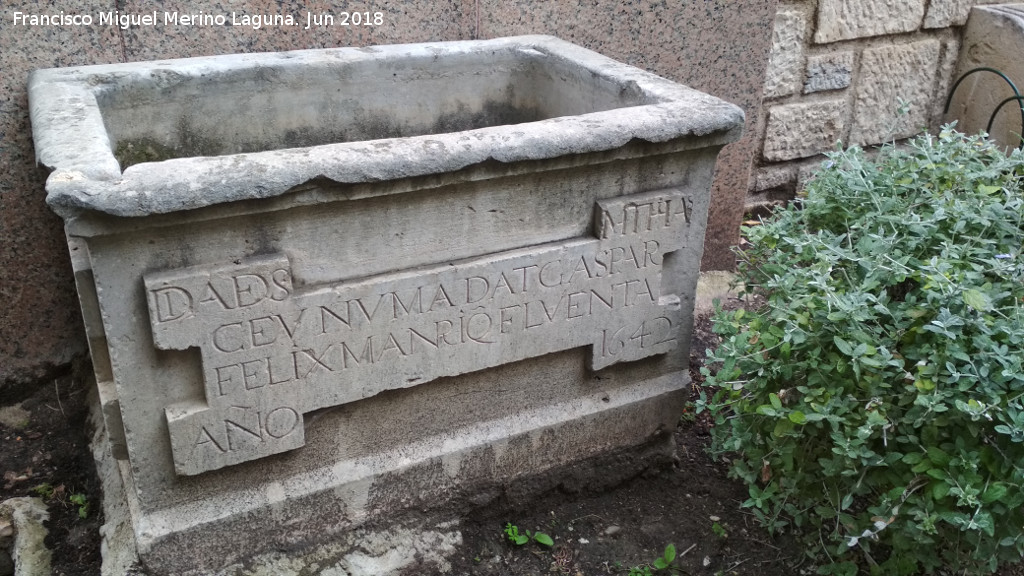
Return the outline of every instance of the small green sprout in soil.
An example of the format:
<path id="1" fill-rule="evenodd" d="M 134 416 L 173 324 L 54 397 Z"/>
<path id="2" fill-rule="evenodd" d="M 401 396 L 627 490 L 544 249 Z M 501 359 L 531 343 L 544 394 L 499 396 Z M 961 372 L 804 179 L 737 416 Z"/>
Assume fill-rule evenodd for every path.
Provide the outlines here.
<path id="1" fill-rule="evenodd" d="M 653 576 L 653 572 L 669 569 L 674 572 L 677 570 L 671 568 L 671 564 L 676 558 L 676 549 L 674 545 L 670 543 L 666 547 L 661 557 L 657 558 L 649 564 L 631 567 L 627 576 Z"/>
<path id="2" fill-rule="evenodd" d="M 695 403 L 691 402 L 688 402 L 684 405 L 680 419 L 681 423 L 692 423 L 696 421 Z"/>
<path id="3" fill-rule="evenodd" d="M 83 519 L 88 518 L 89 508 L 90 506 L 86 495 L 81 493 L 76 493 L 68 497 L 69 502 L 78 507 L 78 516 Z"/>
<path id="4" fill-rule="evenodd" d="M 88 517 L 90 506 L 87 495 L 80 493 L 76 493 L 67 495 L 67 490 L 63 484 L 56 486 L 56 487 L 48 483 L 41 483 L 30 490 L 48 502 L 55 501 L 59 503 L 66 508 L 74 506 L 77 507 L 78 517 L 84 519 Z"/>
<path id="5" fill-rule="evenodd" d="M 553 539 L 545 533 L 541 532 L 532 532 L 526 529 L 525 533 L 520 533 L 518 526 L 507 523 L 504 531 L 509 541 L 518 546 L 526 545 L 531 539 L 539 544 L 550 547 L 554 544 Z"/>
<path id="6" fill-rule="evenodd" d="M 55 490 L 53 486 L 48 483 L 43 483 L 32 488 L 31 491 L 41 497 L 45 500 L 50 500 L 54 495 Z"/>

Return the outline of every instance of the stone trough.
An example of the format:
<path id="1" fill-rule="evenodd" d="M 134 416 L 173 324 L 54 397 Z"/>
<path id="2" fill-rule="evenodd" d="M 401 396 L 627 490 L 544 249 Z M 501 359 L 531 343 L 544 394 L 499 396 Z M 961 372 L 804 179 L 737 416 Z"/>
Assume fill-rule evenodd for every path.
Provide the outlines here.
<path id="1" fill-rule="evenodd" d="M 93 359 L 108 446 L 104 457 L 116 460 L 138 556 L 152 574 L 208 573 L 258 554 L 317 545 L 368 524 L 459 503 L 485 504 L 528 479 L 562 473 L 603 454 L 627 454 L 632 468 L 667 450 L 688 387 L 688 344 L 715 157 L 723 145 L 738 138 L 744 117 L 737 107 L 552 37 L 527 36 L 494 40 L 228 56 L 35 71 L 30 80 L 30 109 L 38 161 L 50 169 L 46 201 L 64 220 Z"/>

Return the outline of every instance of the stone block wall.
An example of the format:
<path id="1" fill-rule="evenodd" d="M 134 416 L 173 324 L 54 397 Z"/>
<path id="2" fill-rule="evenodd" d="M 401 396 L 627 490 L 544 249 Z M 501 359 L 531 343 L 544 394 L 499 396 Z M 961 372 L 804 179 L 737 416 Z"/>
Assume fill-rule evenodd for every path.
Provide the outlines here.
<path id="1" fill-rule="evenodd" d="M 139 0 L 10 0 L 0 4 L 0 168 L 0 403 L 26 393 L 33 384 L 65 368 L 73 357 L 86 352 L 69 257 L 59 220 L 44 204 L 46 172 L 35 163 L 26 96 L 27 76 L 32 69 L 235 53 L 487 38 L 521 34 L 551 34 L 742 106 L 747 116 L 744 138 L 724 148 L 717 165 L 703 264 L 704 269 L 729 269 L 735 264 L 729 248 L 737 242 L 751 166 L 757 143 L 762 88 L 777 0 L 570 0 L 554 2 L 527 0 L 401 0 L 357 3 L 335 0 L 197 0 L 175 1 Z M 239 26 L 31 26 L 15 23 L 14 14 L 96 14 L 117 10 L 123 15 L 170 11 L 195 14 L 297 14 L 300 24 L 286 29 Z M 305 28 L 305 13 L 334 13 L 359 10 L 383 11 L 383 25 Z"/>
<path id="2" fill-rule="evenodd" d="M 793 197 L 821 162 L 823 153 L 834 148 L 837 144 L 871 146 L 906 138 L 926 129 L 936 129 L 941 123 L 944 100 L 953 79 L 963 27 L 974 4 L 994 4 L 998 0 L 782 0 L 775 18 L 772 50 L 764 90 L 763 112 L 758 134 L 760 146 L 754 160 L 747 203 L 750 210 Z"/>

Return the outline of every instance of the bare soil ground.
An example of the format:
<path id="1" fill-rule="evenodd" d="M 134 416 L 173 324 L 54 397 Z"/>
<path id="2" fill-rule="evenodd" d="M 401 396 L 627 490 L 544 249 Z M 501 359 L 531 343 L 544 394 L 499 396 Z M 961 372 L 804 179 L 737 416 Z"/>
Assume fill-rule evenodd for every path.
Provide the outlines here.
<path id="1" fill-rule="evenodd" d="M 475 516 L 463 524 L 463 555 L 456 559 L 455 573 L 499 576 L 545 574 L 584 575 L 627 574 L 631 567 L 644 567 L 660 556 L 668 544 L 674 544 L 678 556 L 673 565 L 680 574 L 762 575 L 767 576 L 799 574 L 794 568 L 800 563 L 801 553 L 785 543 L 772 540 L 739 506 L 747 498 L 746 489 L 726 479 L 723 468 L 710 462 L 703 451 L 707 438 L 700 424 L 682 426 L 676 436 L 679 446 L 679 463 L 672 469 L 649 473 L 602 494 L 585 496 L 552 494 L 537 501 L 530 509 Z M 509 522 L 522 530 L 541 531 L 553 537 L 555 546 L 548 548 L 533 542 L 519 547 L 509 542 L 502 529 Z"/>
<path id="2" fill-rule="evenodd" d="M 481 510 L 464 521 L 462 554 L 454 559 L 454 573 L 493 576 L 557 574 L 573 576 L 626 575 L 632 567 L 643 568 L 661 556 L 668 543 L 675 546 L 677 553 L 673 573 L 694 575 L 777 576 L 799 574 L 803 553 L 789 542 L 772 538 L 739 506 L 748 496 L 746 488 L 728 478 L 724 464 L 712 462 L 704 451 L 710 440 L 710 422 L 702 416 L 683 414 L 675 434 L 677 448 L 675 465 L 651 471 L 600 494 L 547 494 L 525 510 Z M 706 348 L 718 345 L 706 315 L 696 320 L 691 355 L 692 399 L 697 399 L 703 379 L 699 372 Z M 511 543 L 502 529 L 510 522 L 521 530 L 540 531 L 553 537 L 555 545 L 549 548 L 533 542 L 520 546 Z"/>
<path id="3" fill-rule="evenodd" d="M 45 524 L 49 532 L 45 543 L 53 552 L 53 576 L 92 576 L 100 573 L 100 547 L 99 528 L 102 524 L 101 492 L 86 434 L 87 405 L 83 379 L 74 377 L 74 371 L 69 371 L 39 383 L 27 398 L 9 398 L 0 409 L 0 440 L 4 448 L 0 451 L 0 500 L 21 496 L 40 496 L 47 502 L 50 518 Z"/>

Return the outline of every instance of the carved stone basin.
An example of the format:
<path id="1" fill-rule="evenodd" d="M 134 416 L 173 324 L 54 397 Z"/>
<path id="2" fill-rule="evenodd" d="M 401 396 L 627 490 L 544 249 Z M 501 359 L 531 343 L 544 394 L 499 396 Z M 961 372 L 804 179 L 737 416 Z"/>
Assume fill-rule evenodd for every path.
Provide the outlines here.
<path id="1" fill-rule="evenodd" d="M 628 469 L 667 453 L 687 388 L 687 350 L 714 163 L 721 146 L 738 138 L 744 118 L 737 107 L 554 38 L 529 36 L 494 40 L 215 57 L 37 71 L 30 79 L 30 105 L 38 160 L 50 169 L 46 200 L 64 219 L 95 368 L 105 430 L 124 490 L 106 497 L 123 499 L 141 560 L 153 574 L 205 573 L 271 550 L 322 543 L 368 522 L 499 493 L 522 478 L 561 475 L 600 455 L 625 454 Z"/>

